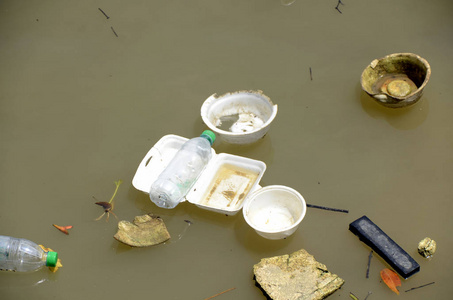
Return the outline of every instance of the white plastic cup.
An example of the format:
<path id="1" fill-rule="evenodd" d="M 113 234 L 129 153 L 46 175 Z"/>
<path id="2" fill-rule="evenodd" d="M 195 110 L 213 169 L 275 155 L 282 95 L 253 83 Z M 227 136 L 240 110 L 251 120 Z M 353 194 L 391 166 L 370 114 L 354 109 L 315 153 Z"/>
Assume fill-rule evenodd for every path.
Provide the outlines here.
<path id="1" fill-rule="evenodd" d="M 296 231 L 306 212 L 306 203 L 301 194 L 292 188 L 280 185 L 272 185 L 260 189 L 254 192 L 246 202 L 243 208 L 243 214 L 246 221 L 259 235 L 265 238 L 274 240 L 286 238 Z"/>

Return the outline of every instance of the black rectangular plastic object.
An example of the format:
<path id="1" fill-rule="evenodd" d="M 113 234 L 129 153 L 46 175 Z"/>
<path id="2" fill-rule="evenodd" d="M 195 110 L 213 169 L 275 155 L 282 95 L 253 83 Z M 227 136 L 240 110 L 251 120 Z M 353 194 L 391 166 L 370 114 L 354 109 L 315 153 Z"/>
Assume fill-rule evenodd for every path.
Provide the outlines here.
<path id="1" fill-rule="evenodd" d="M 399 274 L 405 279 L 420 271 L 420 265 L 405 251 L 374 223 L 366 216 L 362 216 L 362 217 L 349 224 L 349 230 L 360 238 L 359 239 L 370 247 L 378 254 Z"/>

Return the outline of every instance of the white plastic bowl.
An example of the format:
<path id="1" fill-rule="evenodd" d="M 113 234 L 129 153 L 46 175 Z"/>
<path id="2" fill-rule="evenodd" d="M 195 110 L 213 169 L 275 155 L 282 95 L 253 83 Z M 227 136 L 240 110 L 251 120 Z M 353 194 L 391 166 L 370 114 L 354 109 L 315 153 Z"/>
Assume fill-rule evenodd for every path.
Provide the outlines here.
<path id="1" fill-rule="evenodd" d="M 256 191 L 250 195 L 243 208 L 244 217 L 247 223 L 262 237 L 273 240 L 286 238 L 296 231 L 306 212 L 306 202 L 300 193 L 293 189 L 282 185 L 274 185 L 265 187 Z"/>
<path id="2" fill-rule="evenodd" d="M 264 136 L 268 130 L 277 113 L 277 105 L 273 104 L 269 97 L 263 94 L 263 91 L 240 91 L 229 93 L 219 96 L 215 93 L 206 99 L 201 108 L 201 116 L 205 124 L 219 137 L 227 143 L 238 144 L 249 144 L 255 142 Z M 222 124 L 222 119 L 229 118 L 238 118 L 230 128 L 219 128 Z"/>

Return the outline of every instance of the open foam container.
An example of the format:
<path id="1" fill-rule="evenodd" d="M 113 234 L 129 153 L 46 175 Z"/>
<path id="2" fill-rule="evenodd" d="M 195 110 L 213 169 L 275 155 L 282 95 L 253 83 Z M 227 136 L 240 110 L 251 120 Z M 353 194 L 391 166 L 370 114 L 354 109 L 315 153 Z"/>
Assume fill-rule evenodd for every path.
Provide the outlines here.
<path id="1" fill-rule="evenodd" d="M 204 209 L 230 215 L 234 215 L 241 209 L 247 199 L 247 195 L 260 188 L 259 183 L 264 173 L 266 166 L 264 162 L 239 156 L 223 153 L 218 154 L 212 148 L 212 157 L 195 184 L 187 194 L 184 201 L 186 200 Z M 158 177 L 172 159 L 176 153 L 188 139 L 180 136 L 170 134 L 163 137 L 151 148 L 141 162 L 132 181 L 133 186 L 137 189 L 148 194 L 152 184 Z"/>

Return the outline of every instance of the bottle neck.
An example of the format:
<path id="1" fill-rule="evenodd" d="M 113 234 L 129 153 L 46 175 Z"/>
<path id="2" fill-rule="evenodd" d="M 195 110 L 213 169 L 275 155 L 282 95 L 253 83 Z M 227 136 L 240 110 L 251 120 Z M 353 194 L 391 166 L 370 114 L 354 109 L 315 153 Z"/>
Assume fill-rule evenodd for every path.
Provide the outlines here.
<path id="1" fill-rule="evenodd" d="M 213 141 L 211 137 L 205 134 L 203 134 L 199 137 L 205 138 L 210 144 L 212 146 L 214 141 Z"/>
<path id="2" fill-rule="evenodd" d="M 50 251 L 46 253 L 45 254 L 46 266 L 51 267 L 55 267 L 57 265 L 58 257 L 58 253 L 56 252 Z"/>

